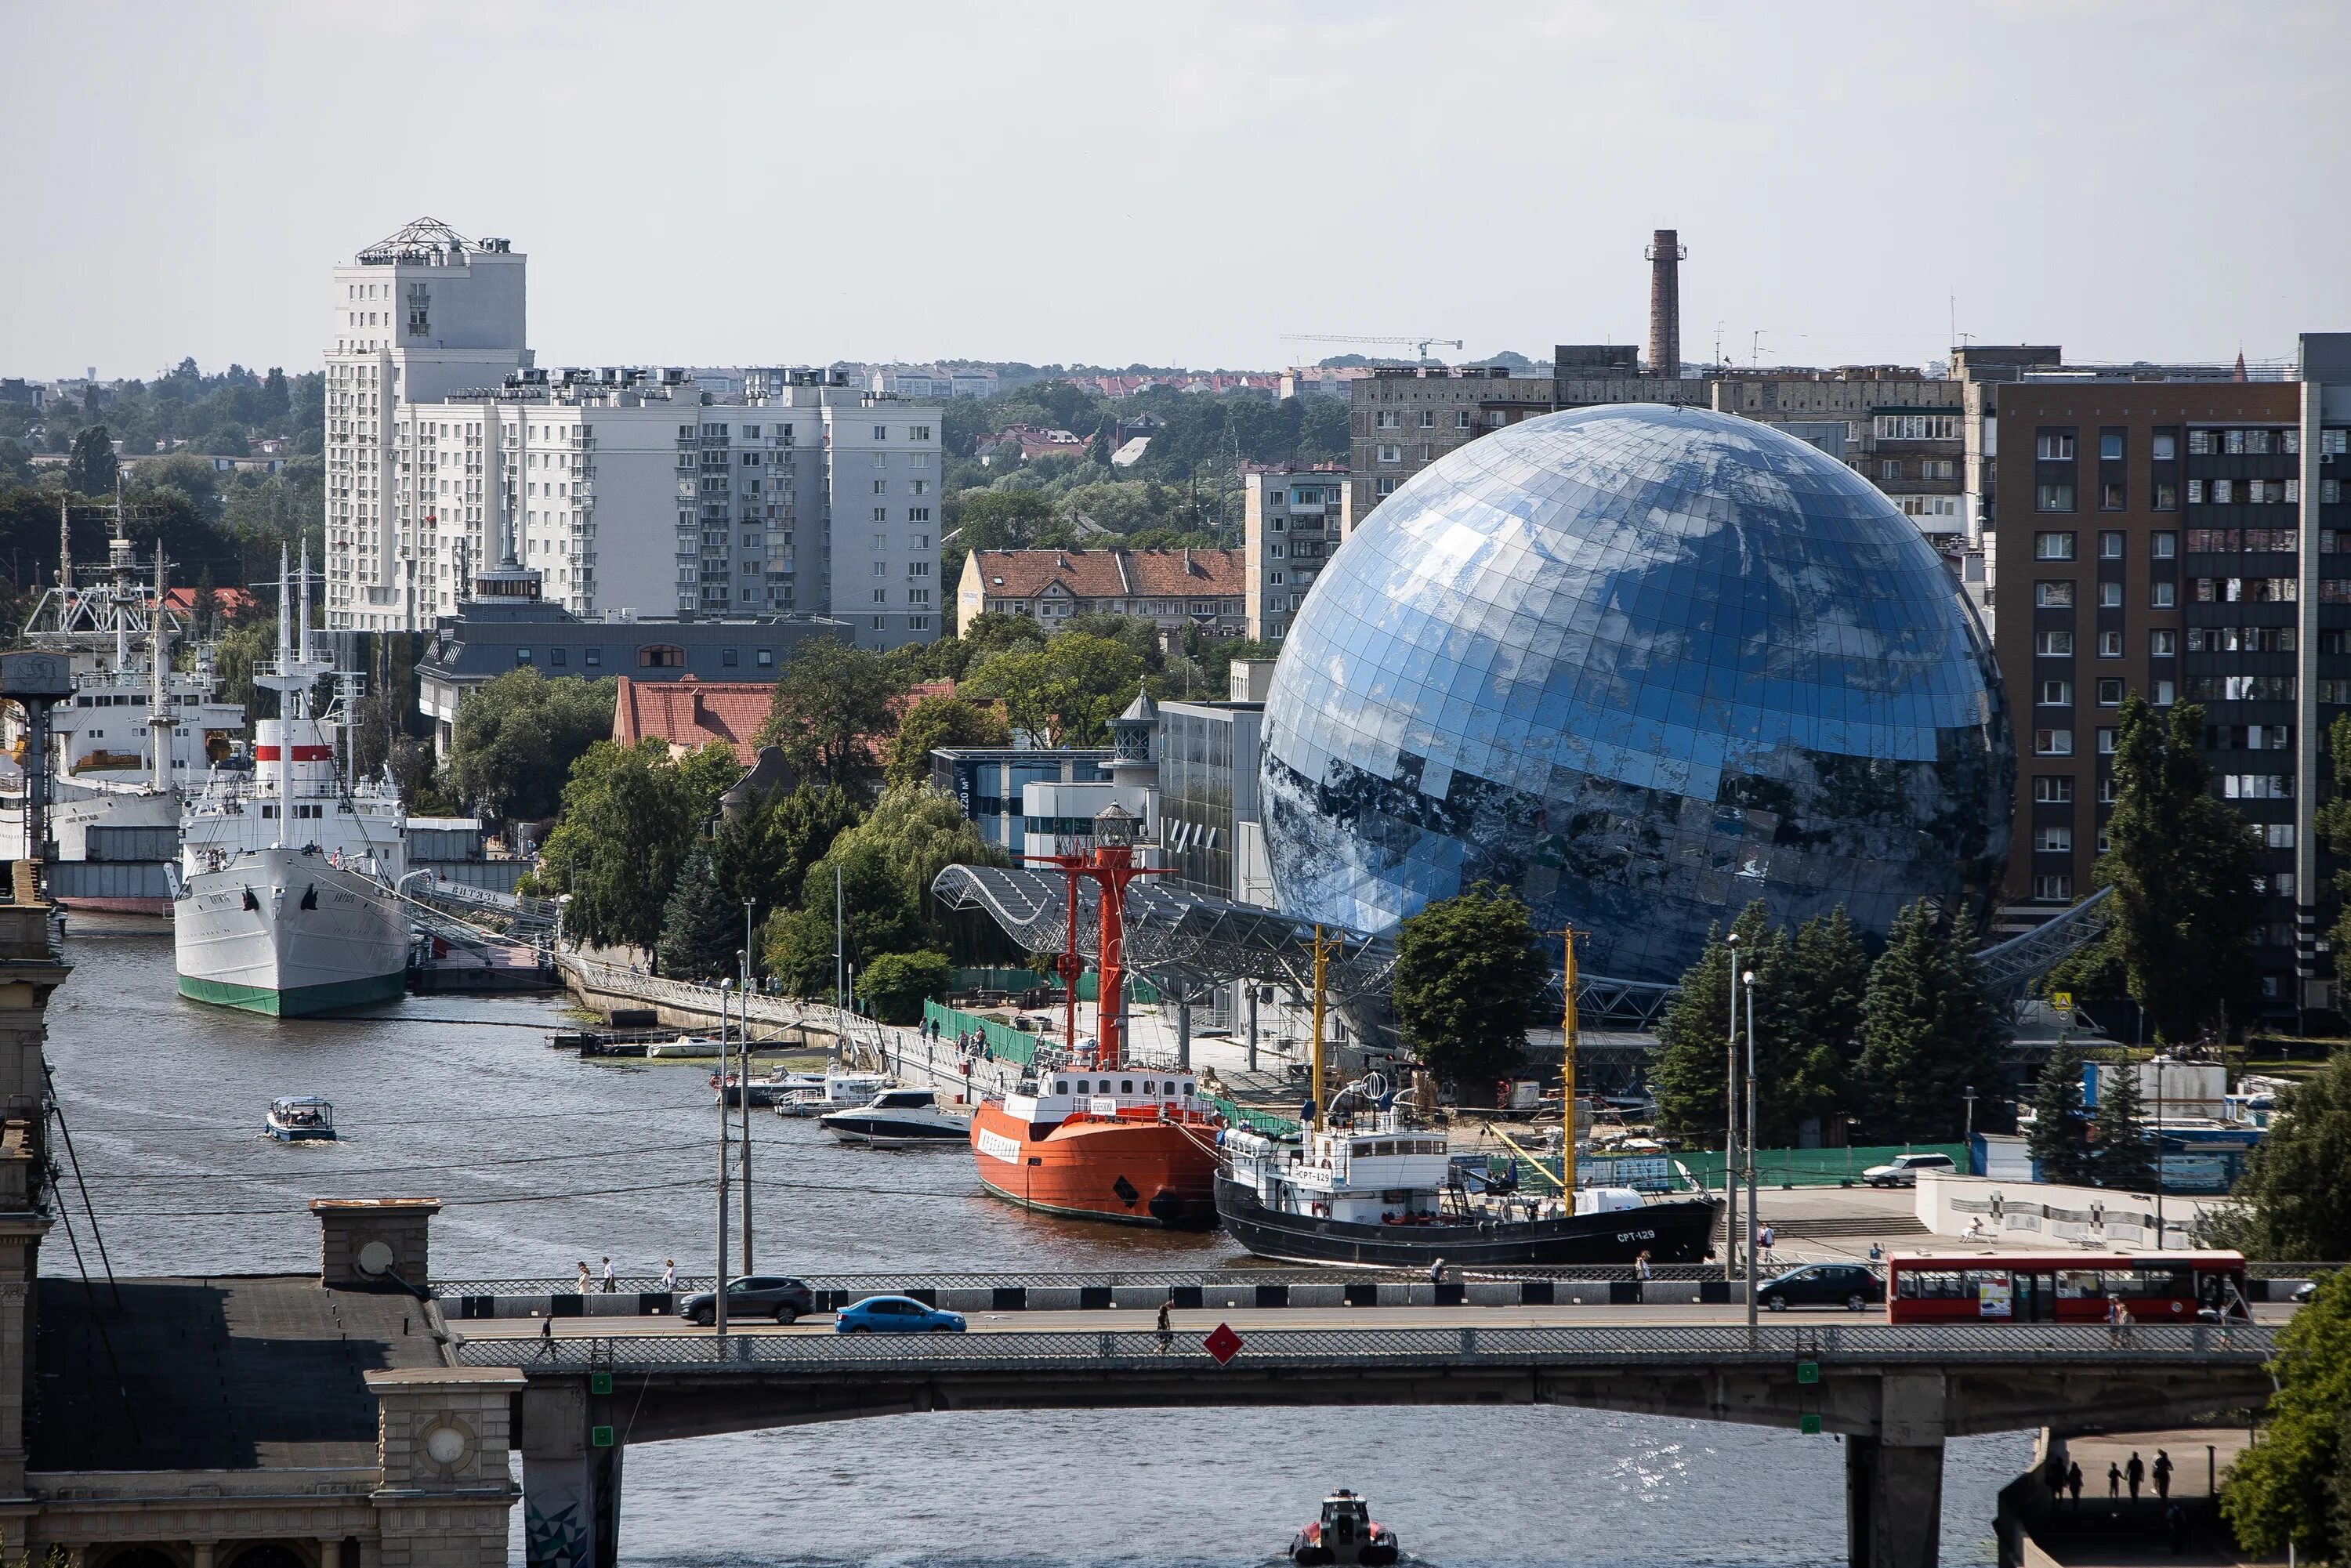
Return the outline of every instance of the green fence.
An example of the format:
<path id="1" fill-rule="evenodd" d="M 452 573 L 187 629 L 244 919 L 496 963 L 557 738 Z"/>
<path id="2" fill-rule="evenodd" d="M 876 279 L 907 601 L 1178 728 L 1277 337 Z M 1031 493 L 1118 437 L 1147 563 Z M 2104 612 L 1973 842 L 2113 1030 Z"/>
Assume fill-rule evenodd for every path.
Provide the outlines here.
<path id="1" fill-rule="evenodd" d="M 1962 1173 L 1970 1167 L 1970 1151 L 1965 1144 L 1920 1144 L 1840 1148 L 1757 1150 L 1756 1157 L 1757 1182 L 1760 1186 L 1834 1186 L 1848 1180 L 1858 1182 L 1865 1167 L 1887 1163 L 1903 1154 L 1941 1154 L 1949 1156 Z M 1719 1150 L 1680 1151 L 1674 1155 L 1699 1182 L 1719 1188 L 1722 1177 L 1723 1155 Z"/>
<path id="2" fill-rule="evenodd" d="M 1057 978 L 1025 967 L 975 967 L 955 969 L 950 984 L 957 994 L 984 990 L 1015 992 L 1059 984 Z M 1133 1005 L 1155 1005 L 1162 999 L 1155 988 L 1143 978 L 1129 977 L 1129 997 Z M 1091 969 L 1081 974 L 1078 994 L 1080 1001 L 1095 1001 L 1098 992 L 1098 976 Z"/>
<path id="3" fill-rule="evenodd" d="M 993 1057 L 1025 1066 L 1033 1061 L 1038 1037 L 993 1021 L 951 1009 L 934 1001 L 925 1001 L 925 1022 L 936 1024 L 943 1037 L 974 1034 L 983 1036 Z"/>

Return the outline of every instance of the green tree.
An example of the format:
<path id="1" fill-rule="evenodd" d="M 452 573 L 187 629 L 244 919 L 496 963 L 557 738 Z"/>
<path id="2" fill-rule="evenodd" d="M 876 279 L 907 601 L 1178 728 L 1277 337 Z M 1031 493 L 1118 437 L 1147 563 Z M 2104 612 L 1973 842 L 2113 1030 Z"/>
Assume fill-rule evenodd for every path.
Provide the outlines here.
<path id="1" fill-rule="evenodd" d="M 2129 995 L 2146 1012 L 2159 1041 L 2184 1042 L 2210 1024 L 2252 1019 L 2261 998 L 2252 947 L 2262 908 L 2255 889 L 2257 862 L 2251 830 L 2234 810 L 2210 794 L 2210 771 L 2200 754 L 2204 715 L 2197 704 L 2176 705 L 2168 724 L 2135 692 L 2120 706 L 2113 768 L 2116 800 L 2106 829 L 2111 848 L 2096 862 L 2095 880 L 2114 890 L 2101 956 L 2125 977 Z"/>
<path id="2" fill-rule="evenodd" d="M 708 850 L 697 846 L 689 855 L 678 881 L 664 905 L 662 931 L 657 949 L 662 973 L 688 979 L 716 979 L 737 974 L 737 956 L 745 936 L 740 907 L 729 904 L 716 883 Z"/>
<path id="3" fill-rule="evenodd" d="M 889 787 L 927 785 L 931 776 L 931 751 L 942 747 L 1000 747 L 1009 746 L 1009 728 L 1002 712 L 994 706 L 977 704 L 958 696 L 931 695 L 919 699 L 908 708 L 891 744 L 884 774 Z"/>
<path id="4" fill-rule="evenodd" d="M 2351 1260 L 2351 1051 L 2338 1051 L 2310 1078 L 2283 1091 L 2269 1133 L 2252 1153 L 2214 1240 L 2258 1258 L 2273 1260 Z"/>
<path id="5" fill-rule="evenodd" d="M 1057 637 L 1041 649 L 1003 653 L 978 669 L 961 687 L 961 696 L 1002 700 L 1012 727 L 1048 749 L 1103 744 L 1109 722 L 1131 702 L 1144 671 L 1143 660 L 1125 644 L 1078 632 Z"/>
<path id="6" fill-rule="evenodd" d="M 549 678 L 527 665 L 500 674 L 465 695 L 459 705 L 449 763 L 451 783 L 462 798 L 475 802 L 486 816 L 538 821 L 554 813 L 573 765 L 594 743 L 611 737 L 618 686 L 614 679 Z"/>
<path id="7" fill-rule="evenodd" d="M 2351 1536 L 2351 1486 L 2346 1479 L 2346 1435 L 2351 1435 L 2351 1270 L 2331 1274 L 2280 1332 L 2271 1370 L 2277 1385 L 2267 1405 L 2259 1440 L 2242 1451 L 2223 1477 L 2220 1507 L 2240 1545 L 2266 1561 L 2280 1558 L 2291 1542 L 2305 1561 L 2338 1561 Z"/>
<path id="8" fill-rule="evenodd" d="M 775 744 L 802 779 L 852 789 L 868 787 L 881 772 L 874 751 L 881 738 L 895 731 L 894 701 L 904 693 L 890 666 L 876 654 L 844 643 L 812 639 L 794 649 L 775 683 L 770 714 L 759 736 L 762 744 Z"/>
<path id="9" fill-rule="evenodd" d="M 721 821 L 713 844 L 714 869 L 718 887 L 737 910 L 748 901 L 762 920 L 799 904 L 808 868 L 827 854 L 840 833 L 862 821 L 863 813 L 852 797 L 838 788 L 803 785 L 791 791 L 769 794 L 737 821 Z"/>
<path id="10" fill-rule="evenodd" d="M 92 497 L 113 495 L 120 465 L 112 448 L 112 436 L 107 425 L 94 424 L 76 434 L 65 469 L 66 487 L 77 494 Z"/>
<path id="11" fill-rule="evenodd" d="M 666 902 L 695 844 L 698 821 L 687 790 L 662 743 L 651 739 L 625 748 L 608 740 L 596 742 L 575 762 L 561 794 L 561 819 L 542 847 L 532 889 L 539 894 L 570 896 L 564 924 L 567 936 L 599 946 L 623 945 L 651 951 L 661 937 Z"/>
<path id="12" fill-rule="evenodd" d="M 1427 1067 L 1458 1093 L 1472 1094 L 1523 1068 L 1528 1030 L 1550 972 L 1523 904 L 1502 888 L 1479 881 L 1454 897 L 1432 902 L 1399 923 L 1391 999 L 1405 1040 Z"/>
<path id="13" fill-rule="evenodd" d="M 925 1000 L 944 1000 L 952 982 L 953 967 L 946 953 L 924 950 L 909 953 L 890 953 L 878 956 L 859 975 L 858 990 L 870 1005 L 873 1016 L 886 1024 L 910 1025 L 921 1021 Z"/>
<path id="14" fill-rule="evenodd" d="M 807 875 L 800 908 L 770 921 L 764 939 L 769 970 L 790 994 L 807 997 L 830 995 L 834 985 L 835 877 L 838 873 L 846 961 L 861 973 L 882 955 L 924 948 L 926 933 L 905 873 L 872 842 L 855 842 L 846 832 Z"/>
<path id="15" fill-rule="evenodd" d="M 2142 1191 L 2152 1190 L 2158 1177 L 2155 1146 L 2144 1117 L 2136 1069 L 2126 1055 L 2123 1061 L 2105 1065 L 2098 1074 L 2099 1095 L 2093 1124 L 2095 1179 L 2099 1186 Z"/>
<path id="16" fill-rule="evenodd" d="M 2083 1071 L 2086 1059 L 2082 1050 L 2068 1040 L 2059 1040 L 2038 1079 L 2034 1100 L 2034 1121 L 2028 1141 L 2028 1152 L 2039 1167 L 2040 1178 L 2052 1183 L 2085 1185 L 2095 1180 L 2095 1166 L 2083 1096 Z"/>
<path id="17" fill-rule="evenodd" d="M 1922 898 L 1897 914 L 1884 951 L 1873 966 L 1864 1002 L 1863 1048 L 1855 1071 L 1860 1115 L 1874 1136 L 1883 1141 L 1954 1141 L 1966 1122 L 1966 1089 L 1987 1090 L 2001 1082 L 2007 1031 L 2001 1009 L 1986 987 L 1969 924 L 1943 926 L 1932 906 Z"/>
<path id="18" fill-rule="evenodd" d="M 863 821 L 837 838 L 829 854 L 870 851 L 900 872 L 902 899 L 922 925 L 922 940 L 900 946 L 944 948 L 969 965 L 1011 957 L 1013 950 L 991 919 L 977 912 L 950 912 L 930 891 L 937 876 L 951 864 L 1005 866 L 1009 861 L 1002 849 L 987 843 L 951 797 L 923 785 L 896 788 L 884 793 Z M 810 899 L 830 910 L 829 889 L 822 886 L 822 866 L 812 868 Z"/>
<path id="19" fill-rule="evenodd" d="M 1782 1033 L 1764 1053 L 1765 1038 L 1759 1007 L 1759 1136 L 1783 1147 L 1798 1143 L 1808 1122 L 1824 1124 L 1846 1113 L 1851 1097 L 1851 1075 L 1859 1043 L 1870 961 L 1859 934 L 1843 905 L 1804 922 L 1788 945 L 1766 944 L 1773 990 L 1785 999 L 1771 1009 Z"/>
<path id="20" fill-rule="evenodd" d="M 1660 1132 L 1701 1147 L 1718 1146 L 1726 1134 L 1725 1081 L 1731 1025 L 1731 981 L 1734 971 L 1734 949 L 1719 927 L 1710 931 L 1706 947 L 1682 977 L 1674 998 L 1656 1027 L 1661 1046 L 1649 1075 Z M 1763 904 L 1757 899 L 1732 924 L 1739 963 L 1750 968 L 1772 933 Z M 1744 1051 L 1744 1011 L 1737 1021 Z"/>

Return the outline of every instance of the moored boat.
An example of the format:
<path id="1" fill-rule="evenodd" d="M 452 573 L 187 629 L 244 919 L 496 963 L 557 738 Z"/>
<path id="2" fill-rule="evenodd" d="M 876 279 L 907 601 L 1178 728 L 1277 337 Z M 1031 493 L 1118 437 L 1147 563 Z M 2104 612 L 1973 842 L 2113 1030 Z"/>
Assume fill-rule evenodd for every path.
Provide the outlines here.
<path id="1" fill-rule="evenodd" d="M 939 1110 L 935 1091 L 925 1088 L 884 1088 L 865 1105 L 831 1112 L 818 1118 L 820 1126 L 843 1143 L 889 1148 L 961 1144 L 969 1134 L 965 1120 Z"/>
<path id="2" fill-rule="evenodd" d="M 1215 1223 L 1216 1136 L 1222 1122 L 1200 1099 L 1191 1072 L 1129 1066 L 1114 1069 L 1098 1065 L 1057 1068 L 1021 1081 L 1005 1098 L 983 1102 L 972 1118 L 969 1134 L 982 1185 L 994 1195 L 1040 1212 L 1173 1228 L 1207 1228 Z"/>
<path id="3" fill-rule="evenodd" d="M 799 1118 L 812 1118 L 869 1103 L 874 1096 L 891 1085 L 886 1074 L 831 1071 L 816 1086 L 785 1092 L 775 1100 L 773 1108 L 778 1115 Z"/>

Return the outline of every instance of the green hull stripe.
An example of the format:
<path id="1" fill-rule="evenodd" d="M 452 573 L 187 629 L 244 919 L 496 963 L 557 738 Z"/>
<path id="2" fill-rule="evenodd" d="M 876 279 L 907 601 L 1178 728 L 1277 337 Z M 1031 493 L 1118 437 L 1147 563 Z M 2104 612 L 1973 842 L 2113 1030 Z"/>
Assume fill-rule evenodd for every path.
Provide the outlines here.
<path id="1" fill-rule="evenodd" d="M 405 973 L 324 984 L 284 991 L 195 978 L 183 975 L 178 979 L 179 994 L 195 1000 L 282 1017 L 296 1017 L 364 1006 L 398 998 L 404 994 Z"/>

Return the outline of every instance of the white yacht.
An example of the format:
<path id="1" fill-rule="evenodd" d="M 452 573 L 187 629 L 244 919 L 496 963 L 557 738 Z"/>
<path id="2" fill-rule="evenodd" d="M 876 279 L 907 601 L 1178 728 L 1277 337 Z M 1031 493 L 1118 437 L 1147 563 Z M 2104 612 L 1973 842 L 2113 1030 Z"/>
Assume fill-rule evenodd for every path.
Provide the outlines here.
<path id="1" fill-rule="evenodd" d="M 776 1100 L 773 1107 L 778 1115 L 802 1118 L 816 1117 L 869 1103 L 874 1096 L 891 1085 L 889 1076 L 877 1073 L 828 1071 L 819 1086 L 786 1092 Z"/>
<path id="2" fill-rule="evenodd" d="M 258 722 L 251 769 L 217 768 L 183 810 L 174 911 L 179 990 L 193 999 L 281 1016 L 313 1014 L 391 999 L 403 993 L 412 923 L 394 890 L 404 870 L 404 818 L 390 779 L 356 782 L 337 773 L 337 742 L 344 728 L 344 705 L 314 715 L 311 692 L 332 665 L 312 655 L 306 547 L 298 589 L 281 576 L 280 604 L 296 603 L 299 637 L 289 645 L 289 628 L 280 616 L 276 659 L 256 684 L 280 693 L 281 717 Z"/>
<path id="3" fill-rule="evenodd" d="M 925 1145 L 962 1146 L 969 1137 L 969 1122 L 939 1110 L 934 1090 L 925 1088 L 884 1089 L 864 1105 L 831 1112 L 818 1118 L 821 1126 L 842 1142 L 882 1147 L 904 1147 Z"/>

